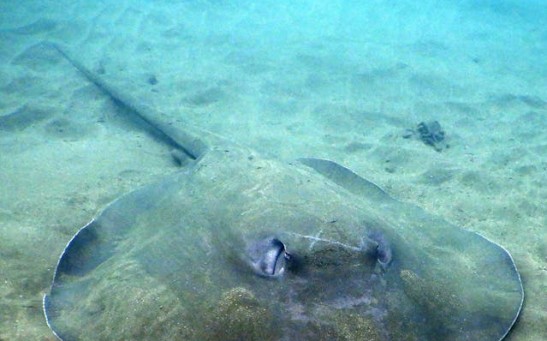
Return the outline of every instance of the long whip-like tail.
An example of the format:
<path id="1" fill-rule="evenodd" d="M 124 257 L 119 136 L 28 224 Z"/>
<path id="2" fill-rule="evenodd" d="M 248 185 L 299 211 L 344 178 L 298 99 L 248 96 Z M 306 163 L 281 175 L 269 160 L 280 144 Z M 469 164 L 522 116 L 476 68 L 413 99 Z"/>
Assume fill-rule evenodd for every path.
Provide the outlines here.
<path id="1" fill-rule="evenodd" d="M 89 80 L 93 83 L 115 101 L 128 109 L 135 115 L 151 127 L 162 137 L 168 142 L 183 152 L 190 158 L 194 160 L 203 155 L 208 148 L 206 144 L 199 138 L 190 132 L 182 130 L 160 119 L 160 115 L 155 109 L 130 95 L 125 93 L 114 86 L 106 82 L 102 77 L 97 74 L 92 72 L 71 55 L 65 48 L 55 43 L 47 42 Z"/>

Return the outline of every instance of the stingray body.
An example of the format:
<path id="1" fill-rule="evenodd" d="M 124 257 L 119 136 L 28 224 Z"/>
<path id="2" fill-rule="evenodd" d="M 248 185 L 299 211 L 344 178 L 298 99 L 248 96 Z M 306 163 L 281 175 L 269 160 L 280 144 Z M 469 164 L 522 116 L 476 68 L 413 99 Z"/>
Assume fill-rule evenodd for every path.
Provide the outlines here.
<path id="1" fill-rule="evenodd" d="M 457 227 L 414 206 L 394 200 L 375 185 L 342 166 L 328 160 L 304 159 L 287 163 L 260 157 L 255 151 L 203 135 L 196 137 L 195 131 L 179 131 L 158 121 L 154 111 L 115 89 L 62 52 L 84 74 L 116 100 L 135 110 L 136 114 L 163 133 L 192 160 L 178 172 L 117 199 L 72 238 L 59 259 L 50 293 L 44 297 L 44 311 L 51 330 L 62 340 L 482 340 L 502 340 L 519 315 L 523 299 L 522 283 L 508 251 L 477 234 Z"/>

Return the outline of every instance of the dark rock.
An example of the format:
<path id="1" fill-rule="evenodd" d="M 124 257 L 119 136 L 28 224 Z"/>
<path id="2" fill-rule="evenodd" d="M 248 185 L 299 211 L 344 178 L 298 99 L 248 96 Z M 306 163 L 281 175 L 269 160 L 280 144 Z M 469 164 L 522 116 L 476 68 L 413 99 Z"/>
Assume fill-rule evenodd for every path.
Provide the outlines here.
<path id="1" fill-rule="evenodd" d="M 150 85 L 155 85 L 159 82 L 158 81 L 155 75 L 150 75 L 147 80 Z"/>
<path id="2" fill-rule="evenodd" d="M 435 150 L 439 152 L 449 147 L 449 145 L 445 143 L 445 133 L 438 121 L 431 121 L 427 122 L 421 122 L 417 125 L 416 129 L 407 129 L 401 136 L 406 139 L 413 137 L 417 138 L 427 145 L 432 146 Z"/>

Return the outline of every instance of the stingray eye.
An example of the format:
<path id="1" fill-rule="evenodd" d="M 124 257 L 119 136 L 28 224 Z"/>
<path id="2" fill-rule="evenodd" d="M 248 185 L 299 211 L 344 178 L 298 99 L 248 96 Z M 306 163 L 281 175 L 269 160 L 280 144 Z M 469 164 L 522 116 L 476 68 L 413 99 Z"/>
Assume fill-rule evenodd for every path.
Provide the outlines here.
<path id="1" fill-rule="evenodd" d="M 393 255 L 391 247 L 389 242 L 383 233 L 379 231 L 372 231 L 367 234 L 367 240 L 363 240 L 363 249 L 376 258 L 377 262 L 384 271 L 390 264 L 392 260 Z"/>
<path id="2" fill-rule="evenodd" d="M 254 269 L 259 275 L 267 277 L 277 277 L 284 273 L 286 262 L 292 257 L 286 251 L 285 245 L 277 238 L 268 238 L 257 243 L 252 247 L 250 252 L 251 264 Z"/>

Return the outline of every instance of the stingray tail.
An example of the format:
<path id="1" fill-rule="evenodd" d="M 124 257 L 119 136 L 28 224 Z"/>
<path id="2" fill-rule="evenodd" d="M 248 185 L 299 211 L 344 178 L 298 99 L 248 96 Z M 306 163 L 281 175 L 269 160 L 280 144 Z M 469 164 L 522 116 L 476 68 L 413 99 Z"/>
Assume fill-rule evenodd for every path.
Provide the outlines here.
<path id="1" fill-rule="evenodd" d="M 207 151 L 208 147 L 200 138 L 189 132 L 177 128 L 167 122 L 162 121 L 158 112 L 148 105 L 125 93 L 116 87 L 108 83 L 101 77 L 87 68 L 76 59 L 71 56 L 66 49 L 59 45 L 51 42 L 45 42 L 56 50 L 91 82 L 99 88 L 115 101 L 128 109 L 141 120 L 151 127 L 155 132 L 169 143 L 186 154 L 190 158 L 194 160 L 199 158 Z"/>

